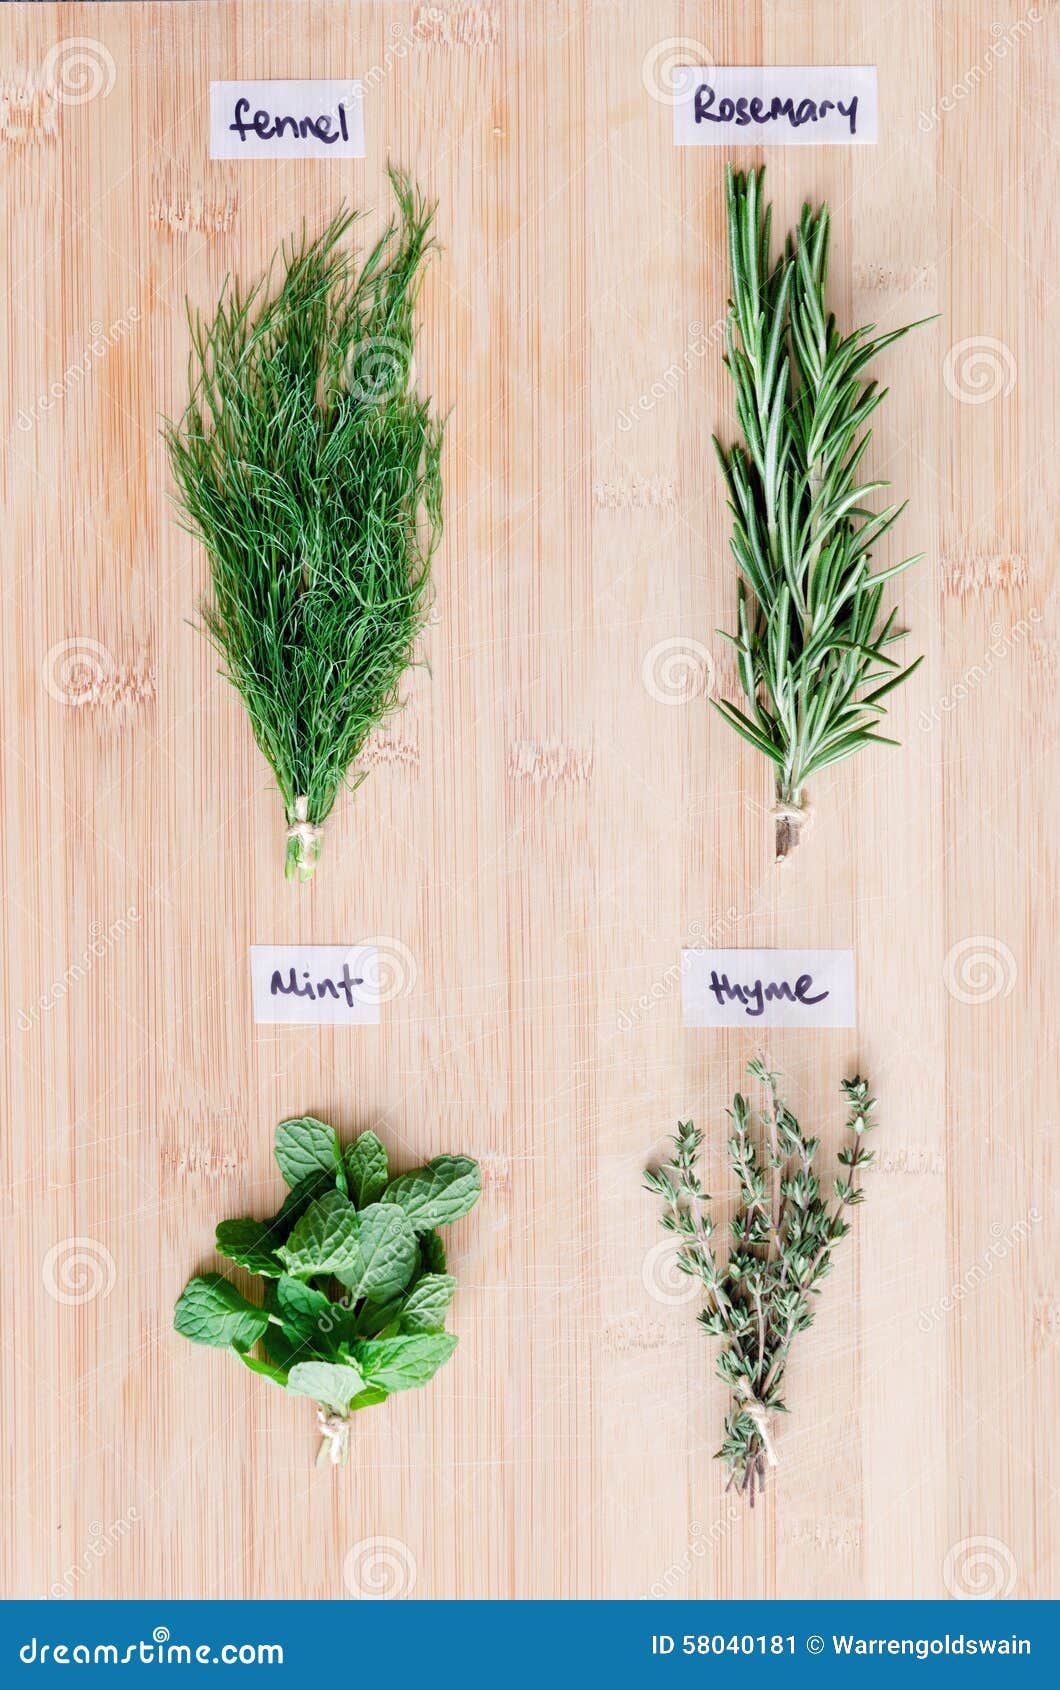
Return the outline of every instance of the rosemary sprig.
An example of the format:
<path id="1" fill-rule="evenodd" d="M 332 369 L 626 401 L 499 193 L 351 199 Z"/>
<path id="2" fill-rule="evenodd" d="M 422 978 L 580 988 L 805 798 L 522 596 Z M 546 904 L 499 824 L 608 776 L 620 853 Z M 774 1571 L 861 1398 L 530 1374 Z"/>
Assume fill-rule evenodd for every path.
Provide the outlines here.
<path id="1" fill-rule="evenodd" d="M 286 874 L 308 880 L 318 861 L 321 827 L 369 733 L 398 703 L 398 687 L 424 620 L 430 561 L 441 532 L 440 425 L 415 390 L 413 313 L 433 212 L 403 176 L 390 172 L 399 213 L 358 267 L 341 242 L 358 215 L 342 209 L 319 238 L 290 243 L 279 254 L 279 285 L 272 288 L 272 272 L 248 292 L 228 283 L 212 321 L 192 315 L 191 399 L 180 423 L 167 425 L 166 440 L 186 524 L 208 551 L 213 595 L 202 607 L 206 629 L 222 658 L 224 672 L 243 698 L 257 743 L 276 775 L 288 819 Z"/>
<path id="2" fill-rule="evenodd" d="M 873 1124 L 874 1103 L 865 1080 L 857 1076 L 840 1083 L 850 1109 L 846 1125 L 851 1139 L 838 1153 L 840 1171 L 832 1183 L 833 1204 L 822 1193 L 816 1162 L 820 1139 L 806 1136 L 779 1093 L 779 1077 L 755 1059 L 748 1070 L 763 1086 L 767 1097 L 756 1128 L 748 1100 L 738 1092 L 733 1099 L 728 1152 L 741 1197 L 730 1222 L 728 1256 L 723 1265 L 713 1242 L 717 1226 L 696 1169 L 704 1135 L 689 1122 L 678 1124 L 672 1160 L 645 1172 L 645 1188 L 664 1200 L 661 1225 L 680 1239 L 676 1261 L 681 1270 L 702 1280 L 709 1301 L 697 1318 L 705 1331 L 724 1340 L 716 1370 L 733 1394 L 718 1458 L 726 1462 L 732 1483 L 754 1504 L 755 1490 L 764 1488 L 765 1467 L 778 1464 L 772 1431 L 774 1416 L 788 1411 L 780 1393 L 793 1338 L 814 1322 L 813 1298 L 831 1266 L 831 1251 L 851 1228 L 844 1212 L 864 1200 L 859 1175 L 874 1159 L 861 1140 Z"/>
<path id="3" fill-rule="evenodd" d="M 735 174 L 730 167 L 726 182 L 732 288 L 726 322 L 724 361 L 734 381 L 737 418 L 746 443 L 725 448 L 715 437 L 734 523 L 731 545 L 739 570 L 736 636 L 722 633 L 736 648 L 739 676 L 749 709 L 713 700 L 724 720 L 775 764 L 776 855 L 783 859 L 797 842 L 806 811 L 805 787 L 812 776 L 870 744 L 897 744 L 878 731 L 885 696 L 916 669 L 919 658 L 903 670 L 888 649 L 905 636 L 892 611 L 879 621 L 884 584 L 923 556 L 912 556 L 874 575 L 869 572 L 872 549 L 902 514 L 904 503 L 874 511 L 864 502 L 887 481 L 856 482 L 872 432 L 864 427 L 887 392 L 860 378 L 869 361 L 919 323 L 871 338 L 873 324 L 841 336 L 825 306 L 830 227 L 828 208 L 803 207 L 797 233 L 774 260 L 770 251 L 771 206 L 762 206 L 763 170 Z"/>

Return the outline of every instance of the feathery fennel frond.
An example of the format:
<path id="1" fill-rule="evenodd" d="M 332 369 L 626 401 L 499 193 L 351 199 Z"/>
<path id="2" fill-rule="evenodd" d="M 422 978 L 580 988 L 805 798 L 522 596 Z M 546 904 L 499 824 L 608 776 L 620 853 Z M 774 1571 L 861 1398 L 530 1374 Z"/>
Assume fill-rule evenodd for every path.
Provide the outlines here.
<path id="1" fill-rule="evenodd" d="M 732 291 L 726 322 L 724 361 L 732 377 L 742 443 L 726 448 L 715 438 L 734 523 L 731 548 L 739 569 L 736 635 L 732 635 L 746 711 L 725 700 L 713 702 L 725 721 L 775 765 L 777 859 L 797 844 L 806 809 L 805 787 L 814 775 L 870 744 L 896 744 L 879 732 L 886 695 L 912 673 L 920 659 L 903 668 L 890 652 L 906 631 L 895 626 L 895 611 L 880 619 L 885 582 L 920 559 L 910 556 L 886 570 L 870 573 L 871 551 L 905 509 L 895 502 L 875 511 L 865 502 L 888 483 L 856 479 L 872 433 L 865 426 L 887 393 L 861 375 L 873 358 L 919 323 L 871 338 L 872 324 L 842 337 L 825 303 L 830 227 L 828 208 L 803 207 L 797 234 L 774 259 L 770 250 L 771 208 L 762 203 L 763 170 L 735 174 L 730 167 L 726 181 Z"/>
<path id="2" fill-rule="evenodd" d="M 286 244 L 265 278 L 247 292 L 229 282 L 212 319 L 192 315 L 191 398 L 182 419 L 166 428 L 168 450 L 186 525 L 207 548 L 212 588 L 202 607 L 205 627 L 248 711 L 257 744 L 275 773 L 288 820 L 286 874 L 308 880 L 318 862 L 321 828 L 369 733 L 399 702 L 399 685 L 425 618 L 430 561 L 441 532 L 440 424 L 415 389 L 413 315 L 434 213 L 406 179 L 390 171 L 398 213 L 359 266 L 343 242 L 358 214 L 342 209 L 320 237 Z"/>

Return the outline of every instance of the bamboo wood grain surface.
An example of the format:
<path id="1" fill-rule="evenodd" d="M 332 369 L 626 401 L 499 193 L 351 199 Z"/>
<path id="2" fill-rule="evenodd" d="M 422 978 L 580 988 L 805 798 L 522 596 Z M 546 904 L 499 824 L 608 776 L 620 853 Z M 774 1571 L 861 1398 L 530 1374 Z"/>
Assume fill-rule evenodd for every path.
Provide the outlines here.
<path id="1" fill-rule="evenodd" d="M 245 4 L 4 6 L 0 12 L 2 640 L 2 1271 L 3 1595 L 97 1597 L 1057 1596 L 1057 956 L 1057 509 L 1055 8 L 1050 4 L 615 1 Z M 437 197 L 441 251 L 422 293 L 419 380 L 449 417 L 436 608 L 404 710 L 370 746 L 368 781 L 335 810 L 314 884 L 284 882 L 282 809 L 239 704 L 194 625 L 206 561 L 176 522 L 158 424 L 186 395 L 186 298 L 209 308 L 229 271 L 250 280 L 291 230 L 320 228 L 340 199 L 381 212 L 388 155 Z M 675 54 L 690 63 L 877 64 L 881 138 L 875 148 L 742 148 L 737 163 L 765 161 L 780 228 L 823 196 L 834 210 L 831 299 L 843 328 L 940 314 L 874 370 L 890 386 L 868 462 L 910 505 L 883 561 L 926 552 L 895 593 L 923 668 L 891 701 L 900 750 L 873 750 L 815 782 L 815 825 L 786 866 L 773 865 L 767 768 L 708 709 L 709 693 L 734 696 L 730 530 L 709 436 L 734 428 L 718 333 L 727 293 L 722 149 L 675 150 L 666 88 Z M 404 1167 L 448 1149 L 481 1159 L 485 1195 L 451 1236 L 459 1350 L 433 1384 L 357 1417 L 350 1469 L 317 1472 L 312 1409 L 171 1332 L 173 1299 L 211 1254 L 218 1219 L 275 1209 L 274 1123 L 309 1110 L 349 1134 L 374 1125 Z M 726 1493 L 715 1450 L 726 1399 L 639 1173 L 680 1116 L 707 1130 L 707 1187 L 730 1199 L 723 1108 L 762 1041 L 804 1120 L 838 1143 L 841 1076 L 861 1066 L 879 1096 L 878 1168 L 792 1367 L 776 1480 L 753 1515 Z M 858 1033 L 684 1032 L 676 967 L 682 944 L 853 946 L 858 966 Z M 206 117 L 210 79 L 366 77 L 366 161 L 210 163 Z M 254 1027 L 248 945 L 371 940 L 384 944 L 396 984 L 378 1030 Z"/>

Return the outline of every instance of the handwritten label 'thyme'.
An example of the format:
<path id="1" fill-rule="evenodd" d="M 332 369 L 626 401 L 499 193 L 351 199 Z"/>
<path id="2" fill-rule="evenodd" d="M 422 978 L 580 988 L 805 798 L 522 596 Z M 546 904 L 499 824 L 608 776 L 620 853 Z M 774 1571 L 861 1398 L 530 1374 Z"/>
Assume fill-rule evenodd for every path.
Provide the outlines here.
<path id="1" fill-rule="evenodd" d="M 217 81 L 210 84 L 210 158 L 217 159 L 363 158 L 365 154 L 362 89 L 360 81 Z"/>
<path id="2" fill-rule="evenodd" d="M 678 67 L 673 76 L 674 138 L 677 146 L 786 145 L 871 145 L 877 141 L 877 75 L 875 67 L 726 67 Z"/>
<path id="3" fill-rule="evenodd" d="M 381 992 L 377 946 L 341 946 L 257 945 L 250 948 L 255 1023 L 262 1024 L 339 1025 L 364 1026 L 380 1024 Z"/>
<path id="4" fill-rule="evenodd" d="M 721 950 L 689 949 L 682 952 L 682 986 L 683 1020 L 686 1027 L 728 1028 L 741 1027 L 852 1028 L 857 1024 L 853 952 L 846 950 Z"/>

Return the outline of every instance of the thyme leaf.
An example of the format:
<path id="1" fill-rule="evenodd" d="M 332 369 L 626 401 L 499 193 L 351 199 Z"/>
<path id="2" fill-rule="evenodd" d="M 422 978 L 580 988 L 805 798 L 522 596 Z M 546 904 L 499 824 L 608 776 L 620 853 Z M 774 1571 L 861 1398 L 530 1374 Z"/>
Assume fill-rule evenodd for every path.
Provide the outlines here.
<path id="1" fill-rule="evenodd" d="M 704 1135 L 689 1122 L 678 1123 L 671 1159 L 645 1173 L 645 1188 L 663 1201 L 662 1228 L 678 1236 L 677 1266 L 702 1282 L 707 1300 L 697 1319 L 705 1332 L 723 1341 L 715 1368 L 732 1393 L 718 1457 L 727 1465 L 732 1483 L 754 1504 L 756 1489 L 764 1488 L 765 1467 L 778 1464 L 772 1429 L 775 1416 L 788 1411 L 780 1393 L 794 1337 L 812 1325 L 819 1286 L 831 1267 L 832 1251 L 851 1229 L 846 1212 L 864 1200 L 860 1177 L 874 1159 L 862 1140 L 874 1124 L 875 1101 L 861 1076 L 843 1080 L 849 1139 L 837 1156 L 841 1171 L 825 1194 L 817 1168 L 819 1138 L 806 1135 L 780 1094 L 779 1077 L 756 1058 L 748 1068 L 764 1089 L 764 1102 L 756 1119 L 747 1098 L 737 1092 L 729 1112 L 728 1158 L 738 1183 L 739 1201 L 729 1224 L 728 1249 L 724 1256 L 714 1241 L 719 1228 L 696 1167 Z"/>

